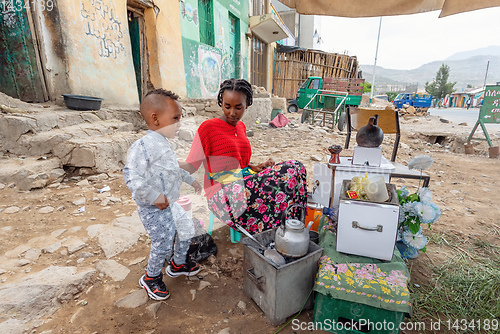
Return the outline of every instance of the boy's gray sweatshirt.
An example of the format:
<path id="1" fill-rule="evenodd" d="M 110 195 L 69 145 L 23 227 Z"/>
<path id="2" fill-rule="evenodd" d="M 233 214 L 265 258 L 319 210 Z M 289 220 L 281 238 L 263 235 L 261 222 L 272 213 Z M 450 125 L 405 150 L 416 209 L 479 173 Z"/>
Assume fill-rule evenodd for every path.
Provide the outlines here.
<path id="1" fill-rule="evenodd" d="M 167 138 L 152 130 L 148 130 L 146 135 L 133 143 L 129 149 L 128 153 L 127 162 L 123 170 L 123 173 L 126 184 L 131 191 L 133 199 L 141 206 L 147 206 L 154 205 L 154 201 L 162 194 L 166 196 L 170 203 L 174 203 L 179 199 L 181 186 L 183 181 L 191 185 L 195 179 L 185 170 L 179 167 L 176 154 L 172 148 Z"/>
<path id="2" fill-rule="evenodd" d="M 179 167 L 176 154 L 172 148 L 167 138 L 152 130 L 148 130 L 146 135 L 133 143 L 128 151 L 127 162 L 123 170 L 123 175 L 127 186 L 130 190 L 133 198 L 139 207 L 148 207 L 155 208 L 154 201 L 162 194 L 166 195 L 170 205 L 180 239 L 184 240 L 191 237 L 194 233 L 194 227 L 192 221 L 187 214 L 177 202 L 180 196 L 181 185 L 183 181 L 191 185 L 196 180 L 187 171 Z"/>

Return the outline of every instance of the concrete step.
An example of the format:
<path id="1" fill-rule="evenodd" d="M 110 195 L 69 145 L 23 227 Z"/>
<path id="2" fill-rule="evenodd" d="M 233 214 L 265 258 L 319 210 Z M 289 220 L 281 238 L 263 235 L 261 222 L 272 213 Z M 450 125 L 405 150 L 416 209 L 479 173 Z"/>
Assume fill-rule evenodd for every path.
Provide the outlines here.
<path id="1" fill-rule="evenodd" d="M 7 185 L 14 184 L 18 189 L 23 191 L 35 188 L 42 188 L 53 182 L 59 182 L 65 177 L 65 172 L 62 166 L 61 162 L 58 158 L 44 159 L 39 159 L 31 157 L 22 159 L 18 158 L 13 158 L 9 159 L 5 158 L 1 159 L 0 179 L 0 183 Z"/>
<path id="2" fill-rule="evenodd" d="M 98 111 L 82 111 L 52 110 L 32 112 L 4 113 L 0 114 L 0 151 L 4 152 L 16 146 L 16 142 L 25 134 L 32 135 L 56 129 L 61 129 L 77 125 L 86 124 L 92 124 L 108 120 L 118 120 L 132 124 L 135 129 L 139 129 L 144 128 L 145 124 L 139 112 L 135 110 L 120 110 L 114 111 L 102 109 Z"/>
<path id="3" fill-rule="evenodd" d="M 130 145 L 145 134 L 145 124 L 138 111 L 124 110 L 113 111 L 103 110 L 96 112 L 87 112 L 56 110 L 52 111 L 0 114 L 0 152 L 16 162 L 23 161 L 33 166 L 24 168 L 12 162 L 1 176 L 4 183 L 9 184 L 13 182 L 22 190 L 42 187 L 62 178 L 65 170 L 73 172 L 78 168 L 81 175 L 85 175 L 97 173 L 111 173 L 121 171 L 126 162 L 127 154 Z M 174 148 L 188 149 L 201 120 L 196 121 L 187 110 L 187 116 L 180 131 L 178 139 L 170 140 Z"/>
<path id="4" fill-rule="evenodd" d="M 92 138 L 97 138 L 114 134 L 120 132 L 127 132 L 135 130 L 133 124 L 126 122 L 116 120 L 102 121 L 101 120 L 91 123 L 83 123 L 69 126 L 59 129 L 53 129 L 33 134 L 29 133 L 22 134 L 16 141 L 12 141 L 4 140 L 2 150 L 18 155 L 31 156 L 48 156 L 61 149 L 58 147 L 65 143 L 76 143 L 79 139 Z"/>
<path id="5" fill-rule="evenodd" d="M 58 145 L 53 152 L 54 156 L 60 159 L 62 165 L 80 168 L 86 168 L 91 169 L 91 173 L 107 173 L 120 171 L 124 166 L 126 162 L 127 154 L 130 145 L 145 134 L 145 132 L 138 133 L 125 131 L 98 137 L 90 137 L 74 138 L 66 141 Z"/>
<path id="6" fill-rule="evenodd" d="M 70 138 L 53 146 L 51 154 L 47 157 L 28 157 L 22 158 L 10 156 L 4 156 L 0 161 L 1 166 L 0 173 L 0 183 L 7 185 L 14 184 L 21 191 L 45 187 L 54 182 L 61 182 L 70 166 L 81 170 L 80 172 L 86 175 L 92 174 L 120 172 L 126 163 L 128 149 L 133 142 L 143 136 L 144 132 L 140 133 L 127 131 L 93 137 Z"/>

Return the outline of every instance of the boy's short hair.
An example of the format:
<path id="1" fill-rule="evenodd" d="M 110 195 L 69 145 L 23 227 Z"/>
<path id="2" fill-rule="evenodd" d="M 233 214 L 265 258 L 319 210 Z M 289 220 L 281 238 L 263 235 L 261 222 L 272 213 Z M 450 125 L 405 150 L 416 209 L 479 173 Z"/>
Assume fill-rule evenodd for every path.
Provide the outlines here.
<path id="1" fill-rule="evenodd" d="M 146 97 L 150 95 L 161 95 L 167 97 L 168 97 L 176 101 L 179 99 L 179 96 L 171 91 L 169 89 L 168 91 L 162 88 L 157 88 L 159 89 L 155 89 L 148 92 L 145 96 Z"/>
<path id="2" fill-rule="evenodd" d="M 145 95 L 140 106 L 140 112 L 148 125 L 149 119 L 149 115 L 153 112 L 161 112 L 165 104 L 163 99 L 158 97 L 159 96 L 165 97 L 169 98 L 178 103 L 179 96 L 171 91 L 168 91 L 162 88 L 158 88 L 150 91 Z"/>

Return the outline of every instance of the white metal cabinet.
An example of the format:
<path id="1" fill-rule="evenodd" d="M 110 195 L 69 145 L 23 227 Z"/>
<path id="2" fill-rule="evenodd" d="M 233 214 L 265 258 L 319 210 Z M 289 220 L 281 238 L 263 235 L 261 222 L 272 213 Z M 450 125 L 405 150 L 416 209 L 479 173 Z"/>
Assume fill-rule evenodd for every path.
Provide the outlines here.
<path id="1" fill-rule="evenodd" d="M 346 200 L 340 199 L 337 238 L 337 251 L 345 253 L 369 257 L 384 260 L 391 260 L 392 258 L 396 239 L 399 215 L 399 206 L 387 204 L 382 204 L 364 201 Z"/>

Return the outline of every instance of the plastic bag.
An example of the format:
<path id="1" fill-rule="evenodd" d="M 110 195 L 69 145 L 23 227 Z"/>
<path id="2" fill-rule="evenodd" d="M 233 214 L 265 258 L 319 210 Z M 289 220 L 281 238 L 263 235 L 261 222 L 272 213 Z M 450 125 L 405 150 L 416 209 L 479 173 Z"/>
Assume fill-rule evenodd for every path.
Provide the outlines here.
<path id="1" fill-rule="evenodd" d="M 191 258 L 197 262 L 200 262 L 208 258 L 209 256 L 217 254 L 217 246 L 214 241 L 212 237 L 206 233 L 197 236 L 191 239 L 191 244 L 189 248 L 188 253 Z"/>
<path id="2" fill-rule="evenodd" d="M 286 126 L 290 121 L 286 116 L 281 113 L 278 113 L 278 114 L 269 124 L 274 127 L 276 128 L 280 128 Z"/>
<path id="3" fill-rule="evenodd" d="M 364 177 L 358 176 L 353 177 L 351 181 L 350 188 L 349 190 L 354 191 L 357 193 L 359 198 L 362 199 L 366 200 L 367 198 L 366 192 L 364 188 L 363 187 L 363 183 L 369 182 L 368 175 L 369 174 L 365 173 Z"/>

